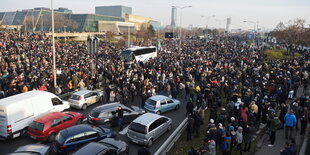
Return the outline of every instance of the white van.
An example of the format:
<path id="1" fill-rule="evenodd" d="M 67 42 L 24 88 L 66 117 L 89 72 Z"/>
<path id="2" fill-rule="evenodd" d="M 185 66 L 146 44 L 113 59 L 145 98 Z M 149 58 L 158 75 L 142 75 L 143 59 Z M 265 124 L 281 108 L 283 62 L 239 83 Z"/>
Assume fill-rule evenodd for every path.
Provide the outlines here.
<path id="1" fill-rule="evenodd" d="M 52 112 L 59 112 L 69 108 L 69 104 L 67 101 L 63 101 L 54 94 L 49 92 L 43 91 L 31 91 L 19 94 L 9 97 L 0 99 L 0 140 L 11 139 L 15 138 L 19 136 L 27 136 L 27 128 L 30 123 L 37 118 L 47 113 Z"/>

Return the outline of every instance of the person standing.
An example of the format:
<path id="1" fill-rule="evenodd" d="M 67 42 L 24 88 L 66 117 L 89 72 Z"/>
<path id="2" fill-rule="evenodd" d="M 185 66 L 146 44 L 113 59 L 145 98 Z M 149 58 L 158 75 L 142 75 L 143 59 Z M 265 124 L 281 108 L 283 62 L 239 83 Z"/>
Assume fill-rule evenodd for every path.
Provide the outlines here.
<path id="1" fill-rule="evenodd" d="M 293 132 L 293 128 L 296 124 L 296 116 L 292 113 L 294 112 L 292 108 L 291 110 L 290 108 L 289 113 L 286 114 L 284 118 L 285 124 L 285 137 L 286 139 L 290 138 L 291 140 Z M 289 138 L 288 135 L 288 131 L 289 133 Z"/>
<path id="2" fill-rule="evenodd" d="M 123 129 L 123 110 L 122 106 L 119 106 L 117 110 L 116 109 L 117 117 L 117 123 L 119 127 L 119 130 L 122 131 Z"/>
<path id="3" fill-rule="evenodd" d="M 286 104 L 285 103 L 281 103 L 281 111 L 279 117 L 280 122 L 281 120 L 281 124 L 279 128 L 282 129 L 284 128 L 285 120 L 284 122 L 284 117 L 287 112 L 288 109 Z"/>
<path id="4" fill-rule="evenodd" d="M 301 116 L 300 120 L 301 118 L 301 128 L 300 135 L 306 134 L 305 133 L 305 129 L 306 129 L 309 118 L 309 113 L 307 108 L 306 105 L 302 111 L 301 112 L 300 118 Z"/>
<path id="5" fill-rule="evenodd" d="M 274 111 L 272 114 L 271 112 L 270 121 L 270 144 L 267 146 L 271 147 L 273 146 L 276 138 L 276 132 L 280 125 L 280 121 L 278 117 L 276 117 Z"/>
<path id="6" fill-rule="evenodd" d="M 240 154 L 241 155 L 242 155 L 242 148 L 243 136 L 242 131 L 243 133 L 243 128 L 240 126 L 239 125 L 237 132 L 236 131 L 236 135 L 235 139 L 236 137 L 237 150 L 239 150 Z"/>

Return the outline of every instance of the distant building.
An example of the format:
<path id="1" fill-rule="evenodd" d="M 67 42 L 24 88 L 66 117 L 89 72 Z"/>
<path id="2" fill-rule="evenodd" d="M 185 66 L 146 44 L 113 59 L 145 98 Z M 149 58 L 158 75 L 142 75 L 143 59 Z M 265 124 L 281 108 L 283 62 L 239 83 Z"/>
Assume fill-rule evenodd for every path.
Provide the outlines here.
<path id="1" fill-rule="evenodd" d="M 115 6 L 96 6 L 95 9 L 95 14 L 103 15 L 107 16 L 111 16 L 125 18 L 126 14 L 132 14 L 132 8 L 130 7 L 119 5 Z"/>
<path id="2" fill-rule="evenodd" d="M 60 8 L 56 9 L 53 10 L 58 12 L 65 13 L 70 13 L 71 15 L 72 12 L 73 11 L 67 8 L 58 7 Z"/>
<path id="3" fill-rule="evenodd" d="M 226 32 L 229 32 L 230 31 L 231 17 L 229 17 L 228 19 L 227 17 L 226 28 Z"/>
<path id="4" fill-rule="evenodd" d="M 176 28 L 177 22 L 177 8 L 174 6 L 172 6 L 171 19 L 171 28 Z"/>

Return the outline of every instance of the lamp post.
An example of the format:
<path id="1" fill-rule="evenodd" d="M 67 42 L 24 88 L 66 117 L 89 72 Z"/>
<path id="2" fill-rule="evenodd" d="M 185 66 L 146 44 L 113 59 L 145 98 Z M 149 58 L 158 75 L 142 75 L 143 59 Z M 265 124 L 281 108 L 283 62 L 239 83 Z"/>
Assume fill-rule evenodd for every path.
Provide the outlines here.
<path id="1" fill-rule="evenodd" d="M 56 55 L 55 50 L 55 41 L 54 26 L 54 17 L 53 4 L 53 0 L 51 0 L 51 4 L 52 16 L 52 42 L 53 58 L 53 72 L 54 88 L 55 90 L 53 91 L 56 91 L 57 84 L 56 65 L 56 60 L 55 53 Z"/>
<path id="2" fill-rule="evenodd" d="M 256 32 L 257 22 L 249 21 L 242 21 L 245 23 L 253 23 L 254 25 L 253 34 L 254 38 L 253 45 L 256 46 Z"/>
<path id="3" fill-rule="evenodd" d="M 177 6 L 173 6 L 180 9 L 180 22 L 179 37 L 179 51 L 181 49 L 181 45 L 182 33 L 181 28 L 182 30 L 182 10 L 185 8 L 189 8 L 193 6 L 185 6 L 181 7 Z"/>
<path id="4" fill-rule="evenodd" d="M 206 43 L 207 45 L 208 38 L 207 40 L 208 34 L 208 19 L 216 16 L 214 15 L 210 15 L 212 16 L 201 16 L 202 18 L 206 18 L 206 30 L 205 35 Z"/>

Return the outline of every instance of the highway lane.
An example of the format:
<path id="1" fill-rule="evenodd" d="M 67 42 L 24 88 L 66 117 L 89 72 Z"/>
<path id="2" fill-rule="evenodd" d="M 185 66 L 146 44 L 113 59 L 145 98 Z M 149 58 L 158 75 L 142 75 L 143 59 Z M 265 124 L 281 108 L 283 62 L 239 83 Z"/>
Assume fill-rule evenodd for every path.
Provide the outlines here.
<path id="1" fill-rule="evenodd" d="M 172 133 L 184 119 L 185 118 L 186 110 L 186 103 L 182 101 L 182 103 L 180 107 L 177 111 L 172 111 L 165 113 L 162 114 L 169 117 L 173 120 L 172 126 L 172 130 L 168 132 L 167 132 L 158 139 L 154 141 L 152 146 L 149 149 L 153 155 L 158 149 Z M 0 155 L 10 153 L 17 149 L 18 147 L 29 144 L 40 143 L 42 143 L 34 140 L 33 140 L 28 137 L 24 137 L 26 138 L 17 138 L 12 140 L 6 141 L 0 141 Z M 126 129 L 124 129 L 125 131 L 121 131 L 121 134 L 117 134 L 117 138 L 125 141 L 129 146 L 130 150 L 130 154 L 131 154 L 135 155 L 137 152 L 139 148 L 144 147 L 142 146 L 134 143 L 129 140 L 125 134 Z M 76 109 L 70 109 L 67 111 L 74 111 L 82 113 L 86 117 L 89 112 L 94 108 L 101 105 L 103 105 L 99 103 L 97 103 L 90 106 L 85 110 L 84 111 Z M 134 102 L 130 103 L 129 106 L 140 106 L 141 104 L 141 100 L 138 96 Z M 43 142 L 43 144 L 50 145 L 52 145 L 51 144 L 47 142 Z M 114 127 L 115 131 L 119 131 L 117 127 Z M 127 124 L 124 126 L 126 127 L 129 125 Z"/>

